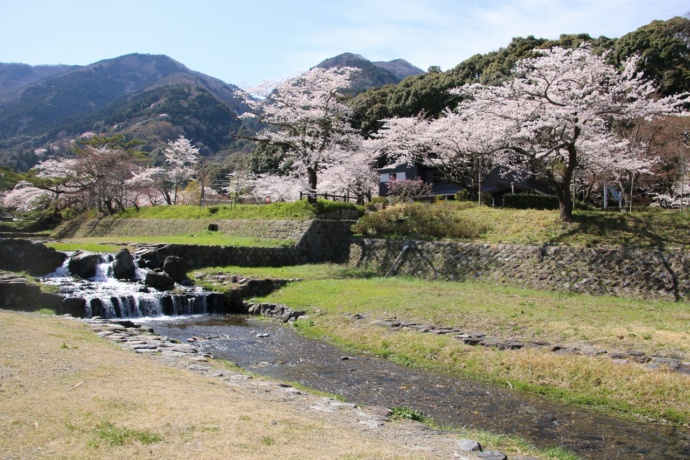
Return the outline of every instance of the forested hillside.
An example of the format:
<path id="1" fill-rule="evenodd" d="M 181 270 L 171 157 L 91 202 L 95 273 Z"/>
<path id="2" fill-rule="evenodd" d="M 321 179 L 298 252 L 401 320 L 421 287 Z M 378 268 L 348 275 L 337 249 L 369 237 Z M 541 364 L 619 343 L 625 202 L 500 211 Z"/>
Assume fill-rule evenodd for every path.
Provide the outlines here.
<path id="1" fill-rule="evenodd" d="M 357 127 L 367 134 L 377 131 L 381 126 L 380 120 L 391 117 L 415 116 L 423 112 L 428 116 L 438 115 L 445 107 L 453 108 L 456 102 L 448 93 L 449 89 L 471 83 L 498 84 L 505 80 L 518 60 L 533 56 L 533 50 L 557 46 L 571 48 L 587 41 L 597 53 L 610 52 L 610 61 L 618 64 L 635 55 L 641 55 L 641 69 L 657 83 L 664 96 L 690 90 L 690 20 L 677 17 L 667 21 L 655 21 L 618 39 L 603 37 L 593 38 L 587 34 L 563 35 L 556 41 L 531 36 L 514 38 L 508 46 L 486 54 L 473 56 L 445 72 L 437 71 L 410 77 L 396 85 L 389 85 L 358 95 L 350 102 Z"/>
<path id="2" fill-rule="evenodd" d="M 40 160 L 40 149 L 47 149 L 54 153 L 69 153 L 69 141 L 86 132 L 108 135 L 121 134 L 144 141 L 148 151 L 162 148 L 170 140 L 182 134 L 197 141 L 205 155 L 213 155 L 233 144 L 233 136 L 239 125 L 235 116 L 245 110 L 235 95 L 236 87 L 211 77 L 189 70 L 183 65 L 165 56 L 133 54 L 99 62 L 85 67 L 64 69 L 56 75 L 50 75 L 18 88 L 4 106 L 0 106 L 0 162 L 20 170 L 26 170 Z M 4 79 L 0 76 L 6 87 L 19 85 L 6 74 Z"/>

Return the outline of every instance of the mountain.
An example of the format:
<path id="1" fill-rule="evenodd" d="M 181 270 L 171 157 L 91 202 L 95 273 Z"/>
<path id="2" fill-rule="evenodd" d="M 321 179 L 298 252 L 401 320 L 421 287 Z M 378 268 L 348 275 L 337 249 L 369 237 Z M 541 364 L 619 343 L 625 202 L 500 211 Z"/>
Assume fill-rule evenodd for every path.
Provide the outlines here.
<path id="1" fill-rule="evenodd" d="M 247 109 L 236 95 L 237 87 L 217 79 L 189 69 L 182 64 L 164 55 L 130 54 L 82 66 L 31 66 L 24 64 L 0 64 L 0 163 L 24 171 L 46 156 L 69 152 L 73 147 L 73 140 L 88 132 L 109 136 L 119 134 L 145 141 L 145 149 L 156 153 L 181 134 L 192 140 L 206 157 L 241 150 L 245 146 L 233 136 L 242 125 L 236 116 Z M 374 88 L 397 83 L 408 76 L 424 73 L 403 59 L 374 63 L 353 53 L 344 53 L 317 64 L 325 68 L 351 66 L 363 69 L 351 88 L 352 95 Z"/>
<path id="2" fill-rule="evenodd" d="M 41 69 L 22 67 L 26 75 L 23 79 L 13 79 L 10 72 L 3 72 L 0 84 L 6 89 L 4 104 L 0 105 L 0 162 L 21 169 L 31 167 L 37 159 L 33 154 L 36 149 L 47 148 L 53 152 L 72 148 L 66 142 L 89 130 L 104 135 L 123 134 L 146 141 L 149 149 L 154 150 L 180 134 L 192 139 L 205 155 L 213 155 L 234 141 L 232 135 L 241 125 L 235 116 L 246 110 L 235 94 L 236 87 L 209 76 L 191 70 L 169 57 L 160 55 L 132 54 L 105 60 L 87 66 L 55 69 L 52 75 Z"/>
<path id="3" fill-rule="evenodd" d="M 51 66 L 47 65 L 33 66 L 17 63 L 0 63 L 0 105 L 6 99 L 10 97 L 20 88 L 50 77 L 78 68 L 78 66 L 57 65 Z"/>
<path id="4" fill-rule="evenodd" d="M 411 76 L 419 75 L 425 73 L 423 70 L 411 64 L 407 61 L 403 59 L 397 59 L 390 61 L 376 61 L 372 63 L 376 66 L 385 69 L 393 74 L 401 80 Z"/>
<path id="5" fill-rule="evenodd" d="M 355 95 L 371 89 L 380 87 L 391 84 L 396 84 L 408 76 L 413 75 L 423 74 L 423 71 L 413 66 L 406 61 L 402 59 L 386 62 L 372 62 L 360 55 L 352 53 L 344 53 L 325 60 L 316 66 L 326 69 L 341 67 L 353 67 L 358 68 L 362 71 L 354 80 L 351 85 L 351 95 Z"/>

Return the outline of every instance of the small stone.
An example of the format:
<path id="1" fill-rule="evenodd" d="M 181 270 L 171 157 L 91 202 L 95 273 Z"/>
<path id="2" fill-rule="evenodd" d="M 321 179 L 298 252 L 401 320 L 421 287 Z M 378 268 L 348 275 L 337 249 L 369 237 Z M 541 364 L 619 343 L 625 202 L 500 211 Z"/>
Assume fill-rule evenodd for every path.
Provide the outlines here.
<path id="1" fill-rule="evenodd" d="M 463 451 L 470 452 L 480 452 L 483 450 L 480 444 L 474 440 L 466 439 L 461 439 L 457 441 L 458 448 Z"/>
<path id="2" fill-rule="evenodd" d="M 256 338 L 265 338 L 269 337 L 269 334 L 265 333 L 258 333 L 257 335 L 256 333 Z"/>
<path id="3" fill-rule="evenodd" d="M 477 458 L 481 459 L 494 460 L 507 460 L 507 455 L 501 452 L 497 451 L 484 451 L 486 452 L 481 452 L 477 454 Z"/>

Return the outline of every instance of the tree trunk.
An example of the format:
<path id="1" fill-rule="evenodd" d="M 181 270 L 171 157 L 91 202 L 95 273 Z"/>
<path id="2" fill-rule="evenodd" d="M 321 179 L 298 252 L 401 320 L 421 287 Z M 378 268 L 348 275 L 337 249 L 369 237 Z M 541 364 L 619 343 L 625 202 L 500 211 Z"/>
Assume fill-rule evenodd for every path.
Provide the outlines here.
<path id="1" fill-rule="evenodd" d="M 572 222 L 573 203 L 570 191 L 573 178 L 573 174 L 577 164 L 577 151 L 574 142 L 567 146 L 568 158 L 564 166 L 564 172 L 562 178 L 562 182 L 559 187 L 556 188 L 556 193 L 559 200 L 560 208 L 560 219 L 564 222 Z"/>
<path id="2" fill-rule="evenodd" d="M 308 180 L 309 185 L 310 189 L 307 196 L 307 202 L 314 205 L 317 201 L 316 195 L 317 183 L 317 174 L 315 169 L 311 167 L 307 168 Z"/>
<path id="3" fill-rule="evenodd" d="M 571 222 L 572 220 L 573 204 L 568 192 L 566 190 L 564 198 L 560 193 L 558 195 L 560 207 L 560 211 L 559 218 L 564 222 Z"/>

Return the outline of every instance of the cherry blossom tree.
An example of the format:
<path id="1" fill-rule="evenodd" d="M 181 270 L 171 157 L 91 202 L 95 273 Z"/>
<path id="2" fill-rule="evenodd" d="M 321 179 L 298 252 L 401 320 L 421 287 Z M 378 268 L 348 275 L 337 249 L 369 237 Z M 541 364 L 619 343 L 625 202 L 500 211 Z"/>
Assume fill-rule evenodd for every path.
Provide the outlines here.
<path id="1" fill-rule="evenodd" d="M 608 161 L 615 155 L 618 165 L 624 166 L 630 160 L 638 157 L 633 148 L 621 148 L 621 143 L 626 143 L 610 129 L 618 121 L 676 113 L 684 96 L 656 98 L 656 87 L 635 71 L 636 59 L 629 60 L 621 71 L 606 63 L 606 56 L 596 56 L 587 46 L 576 49 L 555 48 L 539 51 L 540 56 L 519 61 L 513 71 L 514 78 L 500 86 L 468 85 L 450 91 L 462 99 L 457 108 L 458 113 L 480 114 L 486 123 L 487 138 L 501 137 L 502 141 L 495 151 L 511 150 L 524 160 L 509 166 L 514 169 L 533 170 L 552 187 L 560 202 L 560 218 L 565 221 L 572 220 L 571 186 L 575 169 L 580 165 Z M 507 156 L 498 156 L 494 158 L 500 164 L 506 161 Z"/>
<path id="2" fill-rule="evenodd" d="M 49 191 L 36 187 L 31 182 L 25 181 L 20 181 L 15 185 L 13 189 L 4 194 L 3 199 L 3 207 L 11 209 L 15 209 L 19 211 L 29 211 L 37 209 L 43 205 L 52 201 L 53 196 Z"/>
<path id="3" fill-rule="evenodd" d="M 132 177 L 125 182 L 129 189 L 133 199 L 132 204 L 138 208 L 141 203 L 140 201 L 141 197 L 145 197 L 148 205 L 153 206 L 165 203 L 171 204 L 170 200 L 169 189 L 166 185 L 167 178 L 165 169 L 161 167 L 145 167 L 134 171 Z"/>
<path id="4" fill-rule="evenodd" d="M 127 206 L 128 202 L 128 190 L 127 182 L 132 176 L 134 165 L 131 153 L 121 148 L 106 146 L 95 146 L 89 145 L 79 150 L 75 165 L 75 173 L 74 180 L 82 197 L 81 199 L 86 208 L 95 207 L 101 212 L 108 214 L 113 214 Z"/>
<path id="5" fill-rule="evenodd" d="M 259 132 L 252 140 L 282 148 L 285 153 L 284 166 L 307 178 L 309 190 L 309 202 L 315 202 L 319 174 L 330 166 L 345 163 L 353 150 L 353 146 L 358 144 L 358 135 L 348 122 L 350 110 L 341 100 L 341 91 L 349 87 L 352 79 L 359 70 L 349 67 L 329 69 L 316 68 L 276 85 L 266 85 L 245 93 L 245 100 L 251 111 L 243 115 L 247 118 L 257 118 L 259 122 L 267 127 Z"/>
<path id="6" fill-rule="evenodd" d="M 192 145 L 191 141 L 180 135 L 177 140 L 168 142 L 168 146 L 163 153 L 165 157 L 166 167 L 166 177 L 172 184 L 172 188 L 173 196 L 171 197 L 168 190 L 164 190 L 164 195 L 168 204 L 176 204 L 177 202 L 179 188 L 187 182 L 195 177 L 197 173 L 196 166 L 199 160 L 199 149 Z"/>
<path id="7" fill-rule="evenodd" d="M 281 176 L 270 174 L 264 175 L 257 175 L 248 187 L 252 191 L 247 194 L 252 197 L 258 203 L 284 201 L 294 201 L 298 200 L 302 191 L 304 191 L 308 184 L 304 177 L 296 176 Z"/>
<path id="8" fill-rule="evenodd" d="M 365 201 L 371 200 L 372 192 L 378 188 L 378 182 L 379 178 L 378 174 L 374 168 L 373 159 L 374 152 L 369 147 L 369 145 L 362 140 L 345 160 L 330 166 L 321 173 L 321 189 L 326 193 L 355 197 L 357 204 L 364 204 Z"/>
<path id="9" fill-rule="evenodd" d="M 422 116 L 386 119 L 378 137 L 371 142 L 386 164 L 395 164 L 420 162 L 437 168 L 449 182 L 461 185 L 468 191 L 473 199 L 481 200 L 481 186 L 488 177 L 495 164 L 494 157 L 502 153 L 499 148 L 503 140 L 491 126 L 491 120 L 484 117 L 482 113 L 471 112 L 461 113 L 446 109 L 438 119 L 426 119 Z"/>
<path id="10" fill-rule="evenodd" d="M 79 159 L 73 158 L 54 157 L 38 163 L 24 177 L 4 198 L 4 206 L 26 211 L 40 209 L 46 209 L 49 205 L 53 206 L 56 213 L 64 208 L 81 203 L 81 193 L 83 189 L 82 180 L 79 176 L 78 167 Z"/>

